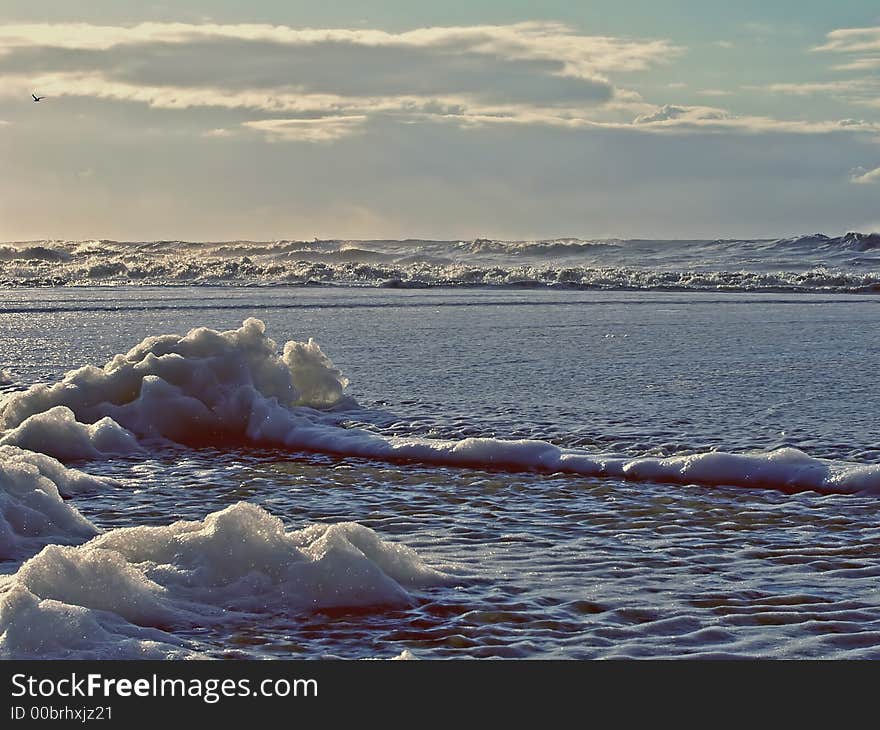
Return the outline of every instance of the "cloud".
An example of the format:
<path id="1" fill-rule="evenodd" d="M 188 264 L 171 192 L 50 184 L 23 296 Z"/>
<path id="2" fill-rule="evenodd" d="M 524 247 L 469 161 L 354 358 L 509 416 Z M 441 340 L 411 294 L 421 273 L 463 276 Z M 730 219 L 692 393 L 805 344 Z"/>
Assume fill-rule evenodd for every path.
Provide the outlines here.
<path id="1" fill-rule="evenodd" d="M 774 83 L 763 85 L 752 85 L 743 87 L 750 90 L 764 91 L 775 94 L 784 94 L 802 96 L 827 93 L 834 94 L 849 94 L 855 92 L 865 92 L 877 89 L 880 85 L 877 80 L 869 79 L 852 79 L 848 80 L 837 80 L 829 82 L 785 83 Z"/>
<path id="2" fill-rule="evenodd" d="M 880 27 L 864 27 L 860 28 L 837 29 L 828 33 L 826 43 L 815 49 L 819 51 L 828 51 L 849 53 L 872 52 L 880 52 Z"/>
<path id="3" fill-rule="evenodd" d="M 638 96 L 622 95 L 623 101 L 609 103 L 597 110 L 593 106 L 531 103 L 494 103 L 474 94 L 447 95 L 347 96 L 331 94 L 253 89 L 233 90 L 217 87 L 146 86 L 119 81 L 96 74 L 59 73 L 33 77 L 14 75 L 0 76 L 0 96 L 28 96 L 33 85 L 56 100 L 65 96 L 143 103 L 157 109 L 178 110 L 204 108 L 275 115 L 292 130 L 278 134 L 262 123 L 270 121 L 265 115 L 257 120 L 263 126 L 257 127 L 273 140 L 328 141 L 351 134 L 351 118 L 380 117 L 402 121 L 448 122 L 466 128 L 496 124 L 531 125 L 575 129 L 602 128 L 684 134 L 690 132 L 789 133 L 879 132 L 880 124 L 847 120 L 784 120 L 760 116 L 741 116 L 717 107 L 672 105 L 653 106 L 640 101 Z M 317 131 L 334 116 L 348 119 L 333 131 Z M 602 115 L 625 113 L 630 109 L 641 110 L 633 119 L 612 119 Z M 303 120 L 302 126 L 293 125 L 294 120 Z"/>
<path id="4" fill-rule="evenodd" d="M 467 129 L 496 125 L 525 125 L 574 129 L 620 129 L 650 133 L 776 133 L 878 132 L 878 125 L 830 120 L 788 120 L 736 113 L 715 107 L 648 103 L 637 93 L 620 87 L 610 76 L 647 70 L 678 58 L 685 50 L 667 40 L 585 35 L 562 23 L 529 22 L 512 24 L 422 28 L 398 33 L 371 29 L 307 29 L 259 24 L 144 23 L 128 26 L 81 24 L 0 24 L 0 97 L 28 96 L 34 88 L 62 104 L 67 99 L 93 99 L 143 105 L 160 110 L 210 110 L 201 136 L 218 139 L 255 131 L 268 141 L 330 142 L 370 130 L 369 120 L 450 124 Z M 806 94 L 832 90 L 829 84 L 777 84 L 762 88 L 775 93 Z M 832 88 L 857 93 L 855 82 L 839 82 Z M 708 89 L 699 93 L 720 97 L 730 93 L 727 89 Z M 858 103 L 873 104 L 866 86 Z M 664 90 L 683 88 L 683 82 L 672 82 Z"/>
<path id="5" fill-rule="evenodd" d="M 868 169 L 860 167 L 854 170 L 850 178 L 851 182 L 857 184 L 867 184 L 880 183 L 880 167 Z"/>
<path id="6" fill-rule="evenodd" d="M 688 131 L 758 133 L 822 134 L 838 132 L 861 132 L 876 133 L 880 132 L 880 123 L 876 123 L 849 119 L 812 121 L 800 120 L 787 120 L 755 115 L 737 115 L 727 110 L 713 107 L 663 105 L 651 113 L 638 116 L 633 121 L 634 126 L 647 130 L 684 132 Z"/>
<path id="7" fill-rule="evenodd" d="M 33 77 L 18 75 L 0 76 L 0 96 L 29 96 L 29 89 L 35 87 L 56 99 L 63 97 L 84 97 L 142 103 L 157 109 L 181 110 L 205 107 L 229 110 L 246 110 L 297 116 L 305 120 L 334 116 L 349 117 L 370 114 L 396 115 L 418 118 L 432 117 L 457 118 L 492 116 L 508 118 L 551 119 L 568 119 L 577 112 L 569 107 L 548 108 L 526 104 L 488 104 L 469 94 L 437 96 L 402 95 L 390 96 L 344 96 L 336 94 L 302 92 L 293 90 L 229 89 L 218 87 L 185 87 L 166 85 L 147 86 L 115 80 L 99 74 L 56 73 Z"/>
<path id="8" fill-rule="evenodd" d="M 745 86 L 744 89 L 769 93 L 803 97 L 821 95 L 826 95 L 850 104 L 871 107 L 880 107 L 880 99 L 877 94 L 880 90 L 880 79 L 867 78 L 841 79 L 827 82 L 777 83 L 755 86 Z"/>
<path id="9" fill-rule="evenodd" d="M 554 103 L 565 101 L 596 105 L 610 100 L 616 93 L 611 82 L 598 74 L 590 77 L 565 75 L 562 60 L 530 60 L 490 57 L 471 51 L 452 54 L 433 48 L 341 45 L 333 43 L 289 46 L 237 40 L 198 40 L 190 44 L 154 45 L 114 48 L 104 51 L 50 48 L 24 48 L 0 60 L 0 71 L 7 73 L 42 73 L 73 72 L 104 75 L 116 81 L 147 86 L 172 85 L 179 87 L 221 86 L 229 90 L 287 90 L 355 96 L 469 93 L 498 101 L 527 100 Z"/>
<path id="10" fill-rule="evenodd" d="M 834 66 L 834 70 L 859 71 L 867 71 L 880 68 L 880 56 L 875 57 L 869 57 L 856 59 L 850 62 L 842 64 L 838 64 Z"/>
<path id="11" fill-rule="evenodd" d="M 651 124 L 659 122 L 664 122 L 679 119 L 688 112 L 688 108 L 669 105 L 663 105 L 652 113 L 639 116 L 635 118 L 633 123 L 637 125 L 644 124 Z"/>
<path id="12" fill-rule="evenodd" d="M 880 27 L 855 28 L 837 29 L 827 34 L 825 43 L 812 49 L 818 52 L 825 52 L 846 55 L 855 58 L 834 67 L 839 70 L 869 70 L 880 68 Z"/>
<path id="13" fill-rule="evenodd" d="M 258 24 L 220 24 L 144 23 L 132 26 L 105 26 L 77 23 L 55 24 L 9 24 L 0 26 L 0 50 L 23 48 L 54 48 L 104 51 L 122 46 L 130 46 L 191 44 L 201 40 L 230 40 L 304 47 L 415 48 L 440 50 L 452 55 L 470 53 L 511 60 L 551 61 L 560 63 L 562 75 L 590 78 L 605 72 L 642 70 L 680 55 L 683 50 L 665 40 L 643 40 L 581 35 L 563 23 L 533 21 L 514 24 L 448 27 L 429 27 L 398 33 L 367 29 L 306 29 Z"/>
<path id="14" fill-rule="evenodd" d="M 369 29 L 306 29 L 261 24 L 155 23 L 121 26 L 76 23 L 44 24 L 0 24 L 0 96 L 13 96 L 35 88 L 54 97 L 92 98 L 145 104 L 156 109 L 214 109 L 256 111 L 288 120 L 283 133 L 267 133 L 267 138 L 323 140 L 348 135 L 352 118 L 367 115 L 407 116 L 410 120 L 452 118 L 467 127 L 491 118 L 515 122 L 569 126 L 591 114 L 598 120 L 621 114 L 623 105 L 636 103 L 638 95 L 617 87 L 606 74 L 637 72 L 676 59 L 684 50 L 665 40 L 583 35 L 563 23 L 526 22 L 513 24 L 422 28 L 398 33 Z M 333 127 L 308 121 L 333 116 L 350 119 Z"/>
<path id="15" fill-rule="evenodd" d="M 250 121 L 243 123 L 244 127 L 264 133 L 269 141 L 318 142 L 331 142 L 355 134 L 366 120 L 366 116 L 339 116 L 323 117 L 312 119 L 273 119 Z"/>

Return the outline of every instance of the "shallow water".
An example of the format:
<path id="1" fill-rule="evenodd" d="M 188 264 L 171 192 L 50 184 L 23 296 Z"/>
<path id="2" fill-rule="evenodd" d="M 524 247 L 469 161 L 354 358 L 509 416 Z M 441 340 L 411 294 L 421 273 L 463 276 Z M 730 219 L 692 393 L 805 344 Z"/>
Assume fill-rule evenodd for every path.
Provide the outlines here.
<path id="1" fill-rule="evenodd" d="M 256 502 L 295 528 L 312 521 L 357 521 L 415 549 L 427 562 L 454 575 L 453 585 L 417 590 L 415 608 L 283 615 L 187 632 L 214 656 L 393 656 L 408 648 L 418 657 L 810 656 L 880 657 L 880 614 L 877 497 L 686 485 L 395 464 L 267 449 L 159 449 L 148 456 L 80 464 L 87 472 L 120 478 L 123 488 L 74 498 L 81 512 L 102 528 L 195 519 L 240 500 Z M 100 364 L 149 335 L 204 325 L 224 329 L 259 316 L 277 340 L 315 338 L 352 382 L 349 391 L 363 407 L 343 416 L 385 434 L 457 437 L 544 438 L 560 445 L 640 455 L 795 446 L 814 456 L 872 463 L 880 461 L 873 387 L 880 348 L 874 336 L 880 301 L 872 297 L 762 294 L 310 289 L 145 289 L 19 290 L 0 292 L 0 351 L 17 387 L 39 380 L 56 381 L 65 370 L 90 362 Z"/>

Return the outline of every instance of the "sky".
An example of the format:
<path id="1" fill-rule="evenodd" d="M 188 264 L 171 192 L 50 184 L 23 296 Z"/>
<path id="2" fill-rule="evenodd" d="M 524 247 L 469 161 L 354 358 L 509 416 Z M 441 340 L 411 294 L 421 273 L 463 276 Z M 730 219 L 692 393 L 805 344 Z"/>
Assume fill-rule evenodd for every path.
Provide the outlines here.
<path id="1" fill-rule="evenodd" d="M 724 2 L 713 0 L 549 0 L 343 1 L 320 3 L 285 0 L 202 0 L 160 4 L 124 0 L 3 0 L 0 20 L 0 240 L 72 239 L 195 240 L 350 238 L 733 238 L 880 230 L 880 9 L 875 0 Z"/>

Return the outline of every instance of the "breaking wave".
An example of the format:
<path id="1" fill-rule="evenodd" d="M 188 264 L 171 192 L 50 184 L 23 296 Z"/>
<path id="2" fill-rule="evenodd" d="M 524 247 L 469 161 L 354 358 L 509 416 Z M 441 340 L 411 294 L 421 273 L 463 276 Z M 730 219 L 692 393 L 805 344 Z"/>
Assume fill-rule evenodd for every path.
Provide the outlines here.
<path id="1" fill-rule="evenodd" d="M 819 234 L 779 239 L 694 241 L 557 239 L 542 241 L 505 241 L 478 239 L 471 241 L 346 241 L 338 240 L 198 243 L 175 241 L 136 242 L 94 241 L 43 241 L 0 245 L 0 286 L 133 285 L 245 286 L 322 285 L 414 288 L 437 287 L 479 287 L 703 291 L 763 291 L 853 293 L 880 292 L 880 234 L 851 232 L 837 238 Z"/>

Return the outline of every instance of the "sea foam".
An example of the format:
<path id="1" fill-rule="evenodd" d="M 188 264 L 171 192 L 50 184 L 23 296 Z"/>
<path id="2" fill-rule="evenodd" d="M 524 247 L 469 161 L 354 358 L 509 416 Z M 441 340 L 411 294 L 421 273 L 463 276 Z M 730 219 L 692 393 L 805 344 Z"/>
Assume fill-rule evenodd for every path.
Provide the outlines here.
<path id="1" fill-rule="evenodd" d="M 105 478 L 92 477 L 77 470 L 67 468 L 57 461 L 47 456 L 9 446 L 0 446 L 0 560 L 20 558 L 31 554 L 50 543 L 78 543 L 97 535 L 97 528 L 61 497 L 89 490 L 101 490 L 113 486 L 113 481 Z"/>
<path id="2" fill-rule="evenodd" d="M 9 445 L 46 454 L 61 460 L 98 459 L 112 455 L 137 453 L 143 451 L 135 436 L 107 416 L 94 423 L 82 423 L 76 420 L 74 412 L 65 406 L 55 406 L 44 412 L 35 414 L 24 421 L 17 427 L 6 432 L 0 439 L 0 446 Z"/>
<path id="3" fill-rule="evenodd" d="M 411 548 L 382 540 L 374 531 L 355 523 L 319 524 L 288 532 L 280 520 L 254 504 L 238 503 L 198 521 L 179 521 L 167 526 L 131 527 L 108 531 L 78 547 L 49 545 L 0 583 L 0 658 L 183 657 L 199 651 L 195 645 L 168 632 L 282 614 L 290 616 L 325 608 L 374 608 L 411 605 L 415 599 L 409 591 L 448 582 L 448 576 L 426 565 Z"/>
<path id="4" fill-rule="evenodd" d="M 194 445 L 251 440 L 248 433 L 260 427 L 254 420 L 273 407 L 304 416 L 313 407 L 329 407 L 344 401 L 343 390 L 348 382 L 314 342 L 288 342 L 279 356 L 276 343 L 265 335 L 264 323 L 250 318 L 237 330 L 220 332 L 206 328 L 194 329 L 184 336 L 172 335 L 149 337 L 124 355 L 116 355 L 102 368 L 86 366 L 68 373 L 61 382 L 51 386 L 39 384 L 7 398 L 0 411 L 0 429 L 5 430 L 2 443 L 18 444 L 45 453 L 62 453 L 65 458 L 94 458 L 101 454 L 137 450 L 137 439 L 163 439 Z"/>

